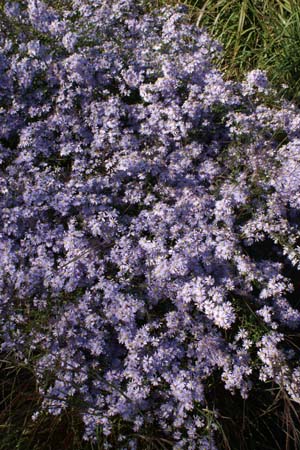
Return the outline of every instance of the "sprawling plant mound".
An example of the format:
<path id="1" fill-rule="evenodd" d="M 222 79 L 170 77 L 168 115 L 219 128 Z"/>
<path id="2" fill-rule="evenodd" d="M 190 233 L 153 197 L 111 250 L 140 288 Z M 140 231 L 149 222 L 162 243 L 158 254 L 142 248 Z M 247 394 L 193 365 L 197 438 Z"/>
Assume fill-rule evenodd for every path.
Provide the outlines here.
<path id="1" fill-rule="evenodd" d="M 1 247 L 1 314 L 2 352 L 11 351 L 34 367 L 43 401 L 43 408 L 57 415 L 73 401 L 79 403 L 88 438 L 94 436 L 98 424 L 108 436 L 115 418 L 130 422 L 135 432 L 152 423 L 175 440 L 174 448 L 209 448 L 206 424 L 198 413 L 205 405 L 211 375 L 218 376 L 228 390 L 246 396 L 254 382 L 272 380 L 284 388 L 295 402 L 300 395 L 299 353 L 292 337 L 300 326 L 298 270 L 300 233 L 300 114 L 290 105 L 267 107 L 268 87 L 263 72 L 253 71 L 242 85 L 226 81 L 212 65 L 220 49 L 204 31 L 187 24 L 183 11 L 166 8 L 149 14 L 137 0 L 74 0 L 63 3 L 55 10 L 36 0 L 7 2 L 2 13 L 0 67 Z"/>

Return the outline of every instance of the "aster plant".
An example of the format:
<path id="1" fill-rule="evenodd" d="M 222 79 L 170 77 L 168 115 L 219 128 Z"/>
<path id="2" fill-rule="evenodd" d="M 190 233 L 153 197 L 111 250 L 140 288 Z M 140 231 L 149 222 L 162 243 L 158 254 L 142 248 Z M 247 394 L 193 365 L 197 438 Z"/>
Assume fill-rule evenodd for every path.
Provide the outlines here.
<path id="1" fill-rule="evenodd" d="M 263 71 L 251 71 L 242 83 L 226 81 L 214 65 L 222 49 L 205 31 L 187 23 L 184 9 L 167 7 L 150 13 L 142 0 L 70 0 L 55 9 L 38 0 L 6 2 L 2 9 L 0 43 L 0 115 L 1 209 L 0 272 L 1 350 L 32 366 L 43 401 L 34 418 L 44 411 L 57 416 L 76 401 L 85 427 L 85 439 L 95 439 L 98 427 L 109 438 L 115 418 L 122 418 L 137 434 L 148 426 L 158 427 L 177 449 L 215 449 L 214 426 L 208 427 L 207 418 L 198 412 L 206 408 L 210 377 L 217 376 L 225 389 L 246 399 L 256 381 L 271 381 L 285 390 L 292 401 L 300 402 L 300 372 L 297 336 L 300 324 L 299 295 L 300 236 L 300 114 L 292 104 L 267 100 L 273 95 Z M 129 448 L 136 445 L 133 437 Z"/>

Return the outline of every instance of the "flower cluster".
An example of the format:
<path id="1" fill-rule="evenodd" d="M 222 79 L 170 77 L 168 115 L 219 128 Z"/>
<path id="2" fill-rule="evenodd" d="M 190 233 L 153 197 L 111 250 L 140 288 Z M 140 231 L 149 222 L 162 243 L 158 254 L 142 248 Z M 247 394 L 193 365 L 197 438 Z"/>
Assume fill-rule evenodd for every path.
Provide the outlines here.
<path id="1" fill-rule="evenodd" d="M 69 0 L 57 11 L 38 0 L 6 2 L 3 12 L 4 33 L 0 34 L 0 231 L 1 351 L 14 351 L 18 357 L 33 363 L 45 410 L 58 415 L 75 398 L 81 402 L 86 439 L 93 437 L 98 426 L 109 436 L 115 416 L 130 422 L 135 432 L 150 424 L 158 425 L 163 432 L 174 439 L 174 449 L 214 449 L 212 436 L 206 436 L 206 422 L 197 412 L 206 405 L 205 387 L 212 374 L 219 374 L 226 388 L 246 398 L 254 379 L 255 354 L 260 360 L 260 380 L 282 382 L 293 400 L 300 396 L 300 367 L 294 364 L 300 356 L 285 344 L 284 334 L 300 327 L 298 269 L 300 265 L 300 114 L 292 104 L 269 106 L 265 100 L 269 87 L 262 71 L 251 72 L 243 84 L 225 80 L 213 64 L 221 49 L 204 31 L 187 23 L 184 9 L 165 8 L 151 13 L 139 0 Z M 254 315 L 260 335 L 253 335 L 246 330 L 247 314 Z"/>

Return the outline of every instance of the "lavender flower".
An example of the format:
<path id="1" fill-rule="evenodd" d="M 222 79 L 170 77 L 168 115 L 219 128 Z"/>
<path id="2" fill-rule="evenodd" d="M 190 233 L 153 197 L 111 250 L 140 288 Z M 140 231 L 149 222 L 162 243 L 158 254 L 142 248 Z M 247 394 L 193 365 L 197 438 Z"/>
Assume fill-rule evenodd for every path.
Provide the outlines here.
<path id="1" fill-rule="evenodd" d="M 0 34 L 0 223 L 1 351 L 15 351 L 17 357 L 26 361 L 29 354 L 38 355 L 32 363 L 43 400 L 42 408 L 59 415 L 74 397 L 82 402 L 81 414 L 87 439 L 95 438 L 98 425 L 108 437 L 116 416 L 130 422 L 135 432 L 154 422 L 174 440 L 174 449 L 216 448 L 212 437 L 204 436 L 207 423 L 198 417 L 195 409 L 204 406 L 207 381 L 212 375 L 219 376 L 227 389 L 246 398 L 253 382 L 254 353 L 261 360 L 260 379 L 282 384 L 293 400 L 299 398 L 299 369 L 283 344 L 285 330 L 300 328 L 300 312 L 295 299 L 297 288 L 294 274 L 300 266 L 299 237 L 300 172 L 299 145 L 299 111 L 290 104 L 267 106 L 262 101 L 268 83 L 262 71 L 251 72 L 244 83 L 225 81 L 213 63 L 221 48 L 204 31 L 189 24 L 182 8 L 166 8 L 150 13 L 140 0 L 73 0 L 59 12 L 37 0 L 18 3 L 7 1 L 3 12 L 8 22 L 20 21 L 22 32 L 11 33 L 12 26 Z M 245 329 L 250 310 L 260 325 L 258 338 Z"/>

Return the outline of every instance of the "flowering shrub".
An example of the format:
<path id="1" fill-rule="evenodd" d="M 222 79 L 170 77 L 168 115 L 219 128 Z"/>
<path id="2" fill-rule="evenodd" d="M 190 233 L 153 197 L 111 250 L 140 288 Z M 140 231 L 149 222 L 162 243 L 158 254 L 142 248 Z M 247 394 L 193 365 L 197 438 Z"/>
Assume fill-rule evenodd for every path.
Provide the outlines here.
<path id="1" fill-rule="evenodd" d="M 3 12 L 4 31 L 1 35 L 0 72 L 1 223 L 1 310 L 2 352 L 14 351 L 19 358 L 33 364 L 43 402 L 42 407 L 52 414 L 60 414 L 75 398 L 80 405 L 87 439 L 94 437 L 98 425 L 108 437 L 116 416 L 131 423 L 135 433 L 149 424 L 157 425 L 174 440 L 174 449 L 215 449 L 204 418 L 196 412 L 205 407 L 208 379 L 218 373 L 226 389 L 246 397 L 255 379 L 272 380 L 285 388 L 292 400 L 300 400 L 299 352 L 286 337 L 300 327 L 298 271 L 300 260 L 300 113 L 290 104 L 268 106 L 269 87 L 263 71 L 251 72 L 243 84 L 225 81 L 213 64 L 221 49 L 205 32 L 187 23 L 183 10 L 168 8 L 149 13 L 142 3 L 132 0 L 72 0 L 55 10 L 38 0 L 6 2 Z"/>

